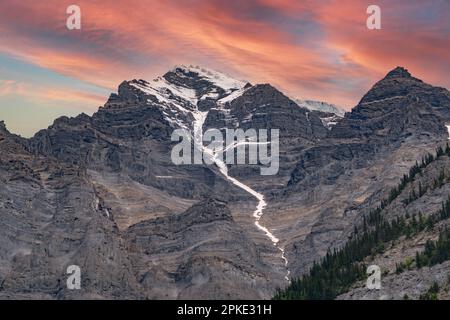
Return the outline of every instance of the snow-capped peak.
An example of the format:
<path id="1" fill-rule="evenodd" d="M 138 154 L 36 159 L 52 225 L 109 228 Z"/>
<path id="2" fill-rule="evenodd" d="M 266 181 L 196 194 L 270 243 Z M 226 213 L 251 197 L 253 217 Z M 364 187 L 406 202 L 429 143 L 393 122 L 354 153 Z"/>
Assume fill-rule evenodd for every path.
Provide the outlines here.
<path id="1" fill-rule="evenodd" d="M 174 127 L 189 128 L 185 120 L 192 112 L 196 108 L 197 102 L 196 94 L 195 90 L 189 89 L 169 83 L 162 77 L 159 77 L 150 82 L 143 80 L 135 80 L 128 82 L 130 86 L 135 88 L 147 95 L 153 97 L 148 99 L 148 103 L 156 103 L 161 107 L 164 118 Z"/>
<path id="2" fill-rule="evenodd" d="M 330 103 L 325 102 L 310 100 L 294 99 L 295 102 L 300 106 L 308 109 L 312 111 L 319 111 L 327 113 L 332 113 L 340 117 L 342 117 L 346 114 L 344 109 L 333 104 L 328 104 Z"/>
<path id="3" fill-rule="evenodd" d="M 190 125 L 190 116 L 195 116 L 195 113 L 201 111 L 200 105 L 205 105 L 205 103 L 199 103 L 206 99 L 215 100 L 218 104 L 222 104 L 221 100 L 227 98 L 234 99 L 246 89 L 247 82 L 235 79 L 217 71 L 196 66 L 190 66 L 180 65 L 175 67 L 163 76 L 158 77 L 151 81 L 139 80 L 128 81 L 128 84 L 149 96 L 148 103 L 157 103 L 162 108 L 165 119 L 172 124 L 176 126 L 185 128 Z"/>

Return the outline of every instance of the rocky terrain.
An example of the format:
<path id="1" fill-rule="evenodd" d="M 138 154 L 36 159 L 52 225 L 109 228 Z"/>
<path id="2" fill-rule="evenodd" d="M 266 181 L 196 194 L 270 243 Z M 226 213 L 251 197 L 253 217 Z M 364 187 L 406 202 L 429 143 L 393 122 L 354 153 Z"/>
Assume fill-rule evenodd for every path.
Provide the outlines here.
<path id="1" fill-rule="evenodd" d="M 441 211 L 450 196 L 450 177 L 449 173 L 450 163 L 448 152 L 422 169 L 412 182 L 408 184 L 392 203 L 383 210 L 384 218 L 392 221 L 396 219 L 403 219 L 414 227 L 405 234 L 385 244 L 385 248 L 382 252 L 370 256 L 364 260 L 367 265 L 377 265 L 382 269 L 381 290 L 368 290 L 364 281 L 355 283 L 347 293 L 340 295 L 338 299 L 420 299 L 436 283 L 439 288 L 437 295 L 438 299 L 449 299 L 450 277 L 450 264 L 445 254 L 448 249 L 443 250 L 444 254 L 442 263 L 429 262 L 422 265 L 417 259 L 417 254 L 423 253 L 430 242 L 435 242 L 439 239 L 439 235 L 446 232 L 450 226 L 450 219 L 440 216 L 434 224 L 429 223 L 428 219 Z"/>
<path id="2" fill-rule="evenodd" d="M 178 66 L 157 79 L 124 81 L 93 116 L 82 114 L 74 118 L 62 117 L 30 139 L 24 139 L 8 132 L 3 122 L 0 126 L 0 298 L 91 299 L 270 299 L 278 288 L 287 288 L 286 274 L 292 279 L 302 276 L 331 249 L 339 249 L 353 237 L 364 216 L 379 205 L 416 162 L 446 143 L 448 136 L 446 125 L 450 123 L 450 93 L 445 89 L 431 86 L 412 76 L 405 68 L 397 67 L 372 87 L 352 111 L 344 114 L 332 108 L 315 108 L 322 103 L 297 103 L 269 84 L 252 84 L 234 79 L 217 72 L 193 66 Z M 171 159 L 171 151 L 176 142 L 171 141 L 172 131 L 180 128 L 194 131 L 199 123 L 203 132 L 209 129 L 280 129 L 279 172 L 273 176 L 260 175 L 260 165 L 230 164 L 224 169 L 219 163 L 175 165 Z M 370 257 L 386 269 L 387 284 L 383 292 L 367 292 L 357 284 L 338 298 L 395 298 L 404 297 L 417 298 L 436 281 L 445 286 L 447 268 L 445 263 L 397 274 L 395 265 L 423 246 L 425 239 L 436 238 L 445 222 L 440 222 L 433 229 L 396 242 L 381 255 Z M 436 210 L 447 197 L 445 180 L 443 186 L 409 203 L 406 210 L 400 199 L 407 197 L 408 189 L 382 213 L 387 217 L 403 215 L 417 207 L 423 212 Z M 66 267 L 77 264 L 82 269 L 82 290 L 68 290 L 66 286 Z M 448 168 L 446 155 L 427 166 L 431 176 Z"/>

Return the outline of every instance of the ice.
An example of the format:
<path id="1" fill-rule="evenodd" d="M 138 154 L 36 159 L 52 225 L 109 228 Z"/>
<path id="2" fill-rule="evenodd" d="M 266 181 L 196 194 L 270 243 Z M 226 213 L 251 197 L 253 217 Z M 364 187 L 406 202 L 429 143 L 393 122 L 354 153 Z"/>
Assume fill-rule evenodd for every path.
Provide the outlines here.
<path id="1" fill-rule="evenodd" d="M 278 245 L 279 239 L 265 226 L 261 225 L 260 220 L 263 215 L 263 211 L 267 207 L 267 203 L 265 200 L 264 195 L 256 191 L 228 174 L 228 168 L 224 161 L 220 159 L 214 151 L 203 145 L 201 137 L 203 133 L 203 124 L 206 119 L 208 112 L 202 112 L 198 110 L 194 112 L 195 123 L 194 121 L 194 140 L 196 147 L 203 151 L 204 156 L 209 157 L 217 166 L 224 177 L 238 187 L 250 194 L 257 199 L 258 203 L 253 215 L 255 222 L 254 221 L 255 226 L 265 234 L 276 248 L 281 252 L 281 258 L 283 259 L 286 269 L 285 279 L 290 283 L 290 271 L 288 268 L 288 261 L 285 255 L 285 249 Z M 232 145 L 226 147 L 223 151 L 225 151 L 230 148 L 235 148 L 243 144 L 263 144 L 256 142 L 243 142 L 241 143 L 235 143 Z"/>
<path id="2" fill-rule="evenodd" d="M 333 113 L 338 116 L 342 118 L 345 114 L 345 112 L 342 108 L 335 105 L 320 101 L 309 100 L 305 100 L 293 98 L 292 100 L 296 102 L 299 106 L 309 109 L 311 111 L 320 111 L 328 113 Z"/>
<path id="3" fill-rule="evenodd" d="M 163 111 L 164 118 L 175 127 L 187 128 L 187 125 L 182 122 L 176 115 L 180 112 L 187 114 L 191 112 L 189 109 L 193 109 L 196 105 L 197 101 L 194 90 L 177 86 L 168 82 L 162 78 L 158 78 L 149 83 L 144 81 L 136 82 L 130 82 L 130 85 L 138 89 L 147 94 L 154 96 L 160 104 L 163 109 L 167 110 L 169 109 L 175 116 L 170 116 L 167 112 Z"/>
<path id="4" fill-rule="evenodd" d="M 185 65 L 178 65 L 171 71 L 175 72 L 177 68 L 186 71 L 190 71 L 198 74 L 202 78 L 225 90 L 226 92 L 230 92 L 234 89 L 241 89 L 246 85 L 246 81 L 237 80 L 223 73 L 214 70 L 192 65 L 187 66 Z"/>
<path id="5" fill-rule="evenodd" d="M 230 102 L 243 95 L 244 93 L 247 89 L 246 88 L 242 88 L 238 90 L 236 90 L 227 96 L 219 100 L 218 101 L 219 104 L 225 104 L 228 102 Z"/>
<path id="6" fill-rule="evenodd" d="M 285 255 L 285 251 L 279 244 L 279 239 L 266 227 L 259 222 L 267 205 L 264 195 L 256 191 L 228 174 L 228 168 L 224 161 L 220 159 L 214 151 L 203 145 L 203 125 L 208 115 L 208 111 L 200 111 L 197 106 L 199 100 L 208 98 L 217 99 L 219 94 L 216 88 L 199 96 L 195 90 L 171 83 L 162 77 L 158 77 L 151 82 L 147 82 L 142 80 L 136 81 L 131 81 L 130 85 L 138 89 L 147 94 L 155 97 L 163 110 L 163 115 L 168 122 L 175 127 L 188 128 L 187 124 L 182 122 L 177 115 L 180 112 L 191 115 L 194 119 L 193 124 L 193 139 L 196 148 L 202 150 L 204 157 L 208 157 L 216 165 L 223 176 L 236 186 L 255 197 L 258 203 L 253 213 L 254 223 L 256 227 L 266 235 L 266 236 L 280 252 L 287 271 L 286 280 L 289 281 L 290 272 L 288 268 L 288 261 Z M 201 78 L 224 90 L 227 95 L 218 101 L 218 107 L 227 114 L 226 119 L 230 118 L 228 111 L 222 106 L 226 103 L 232 101 L 242 95 L 247 90 L 246 86 L 247 82 L 234 79 L 223 74 L 212 70 L 195 66 L 177 66 L 171 72 L 177 72 L 177 76 L 182 77 L 187 77 L 186 73 L 190 72 L 195 73 Z M 235 148 L 243 144 L 263 144 L 252 141 L 244 141 L 246 142 L 234 143 L 221 151 L 225 151 L 231 148 Z M 170 178 L 172 176 L 156 176 L 160 179 Z M 178 68 L 184 71 L 179 73 Z"/>
<path id="7" fill-rule="evenodd" d="M 326 117 L 320 118 L 322 122 L 322 123 L 327 129 L 331 130 L 333 126 L 337 124 L 337 121 L 341 118 L 337 116 L 333 116 L 331 117 Z"/>

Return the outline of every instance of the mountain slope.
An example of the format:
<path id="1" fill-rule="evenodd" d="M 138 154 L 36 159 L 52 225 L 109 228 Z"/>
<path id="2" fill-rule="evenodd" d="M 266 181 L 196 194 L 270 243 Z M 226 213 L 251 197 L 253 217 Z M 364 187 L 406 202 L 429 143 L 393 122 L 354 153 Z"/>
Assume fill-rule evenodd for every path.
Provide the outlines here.
<path id="1" fill-rule="evenodd" d="M 299 159 L 291 174 L 288 186 L 273 207 L 268 209 L 266 216 L 269 226 L 277 226 L 285 236 L 285 245 L 292 272 L 296 277 L 308 272 L 315 261 L 324 256 L 329 248 L 342 247 L 347 240 L 346 230 L 351 230 L 355 219 L 364 211 L 375 206 L 384 198 L 388 196 L 388 190 L 395 185 L 416 161 L 420 161 L 423 155 L 434 152 L 436 146 L 447 140 L 448 134 L 445 125 L 448 121 L 448 112 L 450 108 L 450 95 L 447 90 L 429 85 L 413 77 L 403 68 L 396 68 L 370 90 L 356 107 L 334 126 L 329 132 L 327 138 L 299 153 Z"/>
<path id="2" fill-rule="evenodd" d="M 377 208 L 364 213 L 356 219 L 353 230 L 347 232 L 350 240 L 342 247 L 337 250 L 329 251 L 324 259 L 319 263 L 314 265 L 310 273 L 295 281 L 285 290 L 278 293 L 276 298 L 287 299 L 330 299 L 338 297 L 340 299 L 401 299 L 406 298 L 429 299 L 430 288 L 435 287 L 433 294 L 439 293 L 439 287 L 445 289 L 448 283 L 447 274 L 450 256 L 450 243 L 448 239 L 448 226 L 450 222 L 450 195 L 448 185 L 449 179 L 448 175 L 450 148 L 448 144 L 445 148 L 439 147 L 435 155 L 427 155 L 421 163 L 415 164 L 397 187 L 391 189 L 388 198 L 384 199 Z M 381 290 L 368 289 L 366 285 L 366 268 L 370 265 L 377 265 L 382 271 Z M 448 298 L 444 289 L 439 297 Z"/>

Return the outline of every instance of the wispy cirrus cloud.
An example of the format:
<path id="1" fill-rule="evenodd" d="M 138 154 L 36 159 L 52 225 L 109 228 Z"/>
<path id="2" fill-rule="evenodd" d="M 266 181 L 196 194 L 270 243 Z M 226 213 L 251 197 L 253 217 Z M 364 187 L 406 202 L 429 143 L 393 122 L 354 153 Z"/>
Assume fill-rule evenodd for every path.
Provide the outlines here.
<path id="1" fill-rule="evenodd" d="M 0 80 L 0 96 L 4 96 L 14 93 L 12 92 L 16 92 L 18 87 L 16 82 L 13 80 Z"/>

